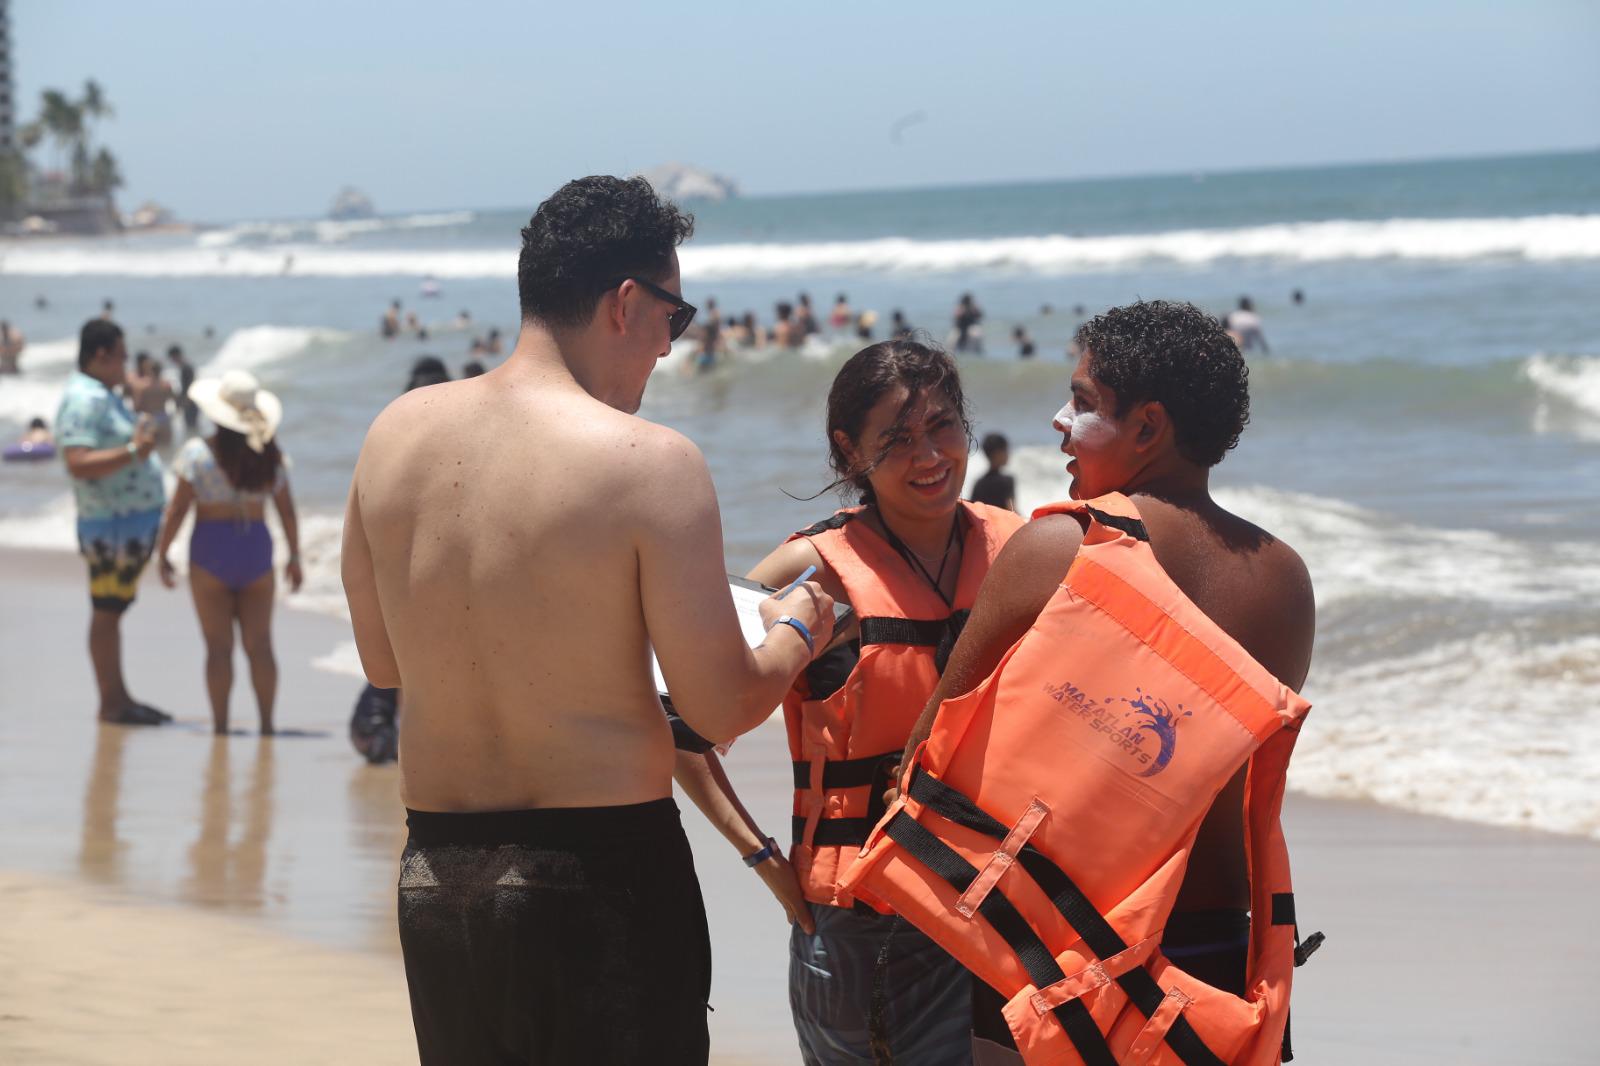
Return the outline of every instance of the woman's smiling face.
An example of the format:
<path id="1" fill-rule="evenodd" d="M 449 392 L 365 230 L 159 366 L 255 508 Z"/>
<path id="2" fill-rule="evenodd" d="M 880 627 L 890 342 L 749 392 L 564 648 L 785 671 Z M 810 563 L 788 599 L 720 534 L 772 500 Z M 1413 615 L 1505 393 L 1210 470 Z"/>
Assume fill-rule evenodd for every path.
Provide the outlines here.
<path id="1" fill-rule="evenodd" d="M 943 516 L 954 510 L 964 484 L 969 445 L 966 429 L 954 404 L 940 392 L 923 390 L 907 405 L 910 394 L 904 386 L 896 386 L 885 393 L 869 412 L 858 440 L 849 442 L 847 451 L 857 469 L 877 464 L 866 475 L 881 507 L 923 518 Z"/>

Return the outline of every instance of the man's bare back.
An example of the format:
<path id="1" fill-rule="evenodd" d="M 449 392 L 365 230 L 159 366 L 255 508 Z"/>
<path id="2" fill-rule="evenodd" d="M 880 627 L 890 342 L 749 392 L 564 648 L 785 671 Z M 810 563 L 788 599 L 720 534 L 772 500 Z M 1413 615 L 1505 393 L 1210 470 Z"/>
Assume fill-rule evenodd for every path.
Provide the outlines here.
<path id="1" fill-rule="evenodd" d="M 788 625 L 758 655 L 744 645 L 727 591 L 718 508 L 704 459 L 682 435 L 632 415 L 659 351 L 628 361 L 565 355 L 547 333 L 526 330 L 506 364 L 481 377 L 414 390 L 398 399 L 375 420 L 357 465 L 346 520 L 344 573 L 359 648 L 370 681 L 406 691 L 400 730 L 403 795 L 413 810 L 472 811 L 631 804 L 670 796 L 674 748 L 648 665 L 652 644 L 685 720 L 707 737 L 726 740 L 760 722 L 810 655 Z M 813 629 L 820 647 L 831 633 L 831 603 L 813 584 L 783 605 Z"/>
<path id="2" fill-rule="evenodd" d="M 486 375 L 409 391 L 375 420 L 356 466 L 345 520 L 342 571 L 356 642 L 369 682 L 404 689 L 399 755 L 409 834 L 397 888 L 400 937 L 422 1066 L 581 1061 L 705 1063 L 708 1054 L 709 938 L 691 852 L 670 793 L 675 749 L 648 663 L 653 650 L 679 713 L 702 737 L 726 741 L 762 722 L 832 631 L 832 601 L 814 581 L 760 606 L 768 634 L 757 649 L 745 644 L 727 584 L 718 506 L 704 459 L 682 435 L 635 417 L 651 373 L 696 314 L 681 292 L 676 250 L 693 223 L 642 180 L 594 176 L 570 181 L 541 205 L 523 231 L 517 283 L 523 325 L 508 362 Z"/>
<path id="3" fill-rule="evenodd" d="M 375 422 L 356 477 L 356 492 L 383 603 L 405 603 L 404 611 L 384 612 L 407 701 L 401 724 L 403 793 L 409 807 L 434 810 L 482 810 L 634 803 L 669 795 L 674 746 L 652 682 L 633 537 L 642 521 L 640 485 L 648 484 L 666 441 L 660 428 L 613 410 L 577 389 L 538 389 L 505 370 L 406 394 Z"/>

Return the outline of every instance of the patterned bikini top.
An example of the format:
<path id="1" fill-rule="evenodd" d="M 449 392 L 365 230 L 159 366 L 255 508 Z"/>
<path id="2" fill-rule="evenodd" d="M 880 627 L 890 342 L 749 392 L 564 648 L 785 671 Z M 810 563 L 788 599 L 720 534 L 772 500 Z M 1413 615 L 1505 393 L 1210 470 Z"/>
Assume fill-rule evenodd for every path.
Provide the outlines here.
<path id="1" fill-rule="evenodd" d="M 186 442 L 176 455 L 172 465 L 174 473 L 192 486 L 197 502 L 201 504 L 242 504 L 262 501 L 286 485 L 288 460 L 285 456 L 279 466 L 271 490 L 241 491 L 234 486 L 218 465 L 210 447 L 203 438 L 193 437 Z"/>

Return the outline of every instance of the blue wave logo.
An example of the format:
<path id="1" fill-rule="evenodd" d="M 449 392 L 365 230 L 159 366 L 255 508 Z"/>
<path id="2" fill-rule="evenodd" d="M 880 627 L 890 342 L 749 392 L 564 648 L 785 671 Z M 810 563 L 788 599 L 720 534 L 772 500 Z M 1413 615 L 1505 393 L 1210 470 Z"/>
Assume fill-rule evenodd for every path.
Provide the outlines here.
<path id="1" fill-rule="evenodd" d="M 1147 731 L 1154 735 L 1160 746 L 1150 765 L 1136 776 L 1152 777 L 1166 768 L 1175 753 L 1177 741 L 1177 727 L 1180 719 L 1191 716 L 1193 712 L 1185 711 L 1180 703 L 1175 711 L 1162 699 L 1142 693 L 1142 689 L 1136 689 L 1136 698 L 1120 700 L 1133 708 L 1136 715 L 1148 719 L 1139 723 L 1137 727 L 1138 731 Z"/>

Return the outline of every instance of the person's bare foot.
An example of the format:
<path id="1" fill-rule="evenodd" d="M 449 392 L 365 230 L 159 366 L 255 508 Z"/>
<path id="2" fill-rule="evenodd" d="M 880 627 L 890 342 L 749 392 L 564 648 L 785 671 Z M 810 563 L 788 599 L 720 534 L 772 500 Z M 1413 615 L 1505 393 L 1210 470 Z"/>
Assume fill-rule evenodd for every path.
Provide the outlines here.
<path id="1" fill-rule="evenodd" d="M 129 704 L 118 711 L 108 714 L 102 713 L 99 717 L 102 722 L 121 725 L 156 726 L 165 724 L 172 719 L 155 709 L 136 704 Z"/>

